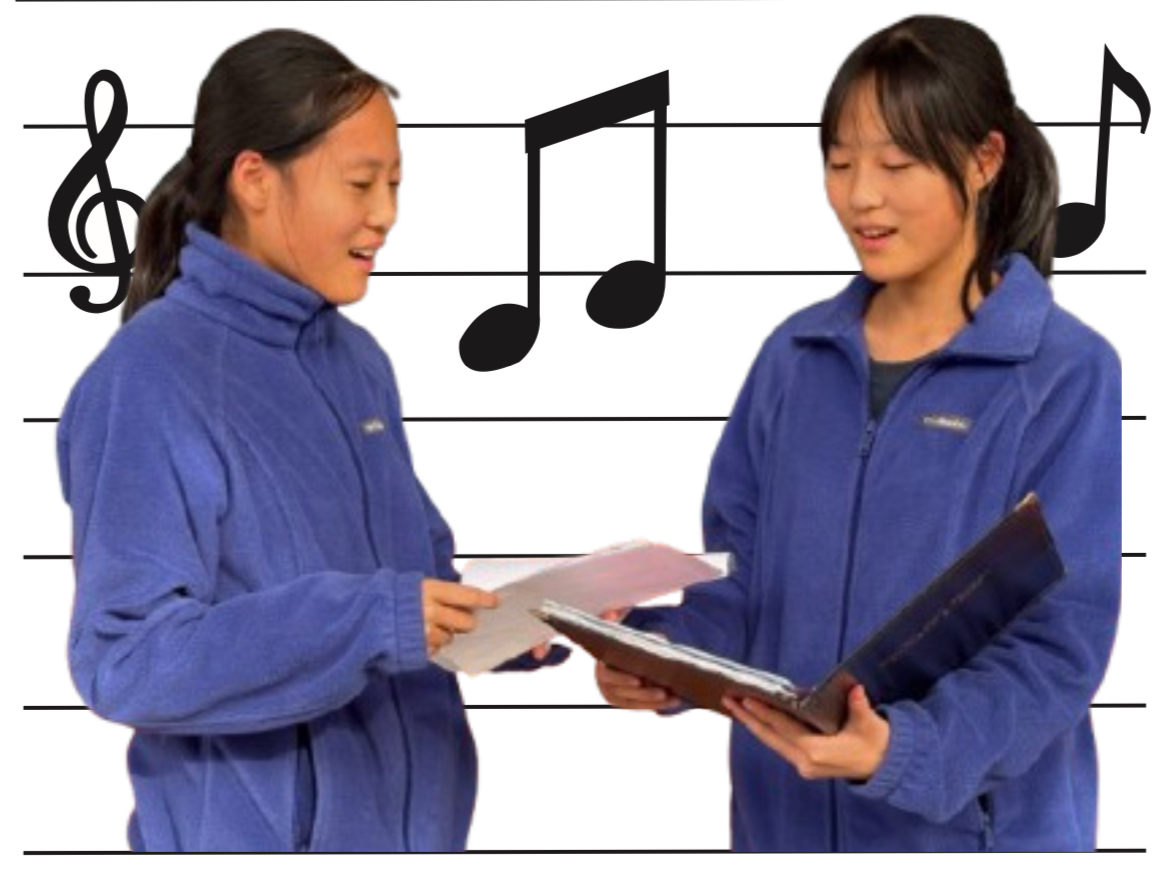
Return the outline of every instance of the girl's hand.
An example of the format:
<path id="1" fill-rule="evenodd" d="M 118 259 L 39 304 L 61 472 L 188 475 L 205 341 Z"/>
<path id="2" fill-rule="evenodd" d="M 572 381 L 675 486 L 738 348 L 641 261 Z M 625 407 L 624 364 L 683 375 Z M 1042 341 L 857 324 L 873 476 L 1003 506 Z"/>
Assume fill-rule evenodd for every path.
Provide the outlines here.
<path id="1" fill-rule="evenodd" d="M 666 690 L 645 679 L 614 669 L 603 663 L 596 662 L 596 681 L 602 697 L 611 705 L 622 709 L 660 710 L 677 708 L 680 704 L 679 698 Z"/>
<path id="2" fill-rule="evenodd" d="M 734 718 L 742 723 L 763 743 L 789 762 L 803 779 L 841 778 L 861 781 L 868 780 L 877 770 L 885 756 L 889 739 L 889 724 L 870 706 L 862 685 L 856 685 L 850 692 L 848 702 L 849 712 L 847 722 L 838 733 L 829 736 L 815 733 L 793 718 L 754 699 L 725 697 L 722 702 Z"/>
<path id="3" fill-rule="evenodd" d="M 627 709 L 655 710 L 672 709 L 680 705 L 680 700 L 671 692 L 637 676 L 614 669 L 603 663 L 597 661 L 595 674 L 598 687 L 603 698 L 612 706 Z M 604 610 L 600 616 L 604 621 L 621 622 L 630 610 L 630 606 L 617 609 Z"/>
<path id="4" fill-rule="evenodd" d="M 474 587 L 425 577 L 422 582 L 422 596 L 423 616 L 426 634 L 428 654 L 433 656 L 437 650 L 451 641 L 456 633 L 473 630 L 477 625 L 473 610 L 477 608 L 496 608 L 499 599 L 497 595 Z"/>

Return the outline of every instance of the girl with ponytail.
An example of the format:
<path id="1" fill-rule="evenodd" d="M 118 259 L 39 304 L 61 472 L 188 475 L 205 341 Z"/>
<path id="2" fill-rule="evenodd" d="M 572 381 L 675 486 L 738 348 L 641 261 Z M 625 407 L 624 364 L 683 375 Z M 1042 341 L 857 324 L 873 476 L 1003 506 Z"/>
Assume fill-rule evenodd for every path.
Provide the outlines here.
<path id="1" fill-rule="evenodd" d="M 332 127 L 377 95 L 399 97 L 394 87 L 359 69 L 332 47 L 306 34 L 286 30 L 265 32 L 233 46 L 217 60 L 200 86 L 190 147 L 148 196 L 138 224 L 134 271 L 121 318 L 124 324 L 148 302 L 163 295 L 177 274 L 186 223 L 192 222 L 220 237 L 222 223 L 236 207 L 229 194 L 229 179 L 238 156 L 245 150 L 257 153 L 272 169 L 285 170 L 293 160 L 314 148 Z"/>
<path id="2" fill-rule="evenodd" d="M 1015 101 L 999 50 L 984 32 L 962 20 L 915 15 L 870 36 L 848 56 L 828 91 L 819 132 L 828 199 L 861 262 L 861 273 L 842 293 L 790 316 L 767 340 L 748 376 L 714 454 L 702 514 L 708 550 L 735 553 L 731 576 L 689 589 L 680 607 L 632 610 L 626 623 L 811 685 L 820 680 L 904 603 L 1029 493 L 1037 493 L 1067 572 L 1061 583 L 962 668 L 943 676 L 921 699 L 871 704 L 860 684 L 850 692 L 848 721 L 838 734 L 821 736 L 753 699 L 731 699 L 732 843 L 736 850 L 830 851 L 1093 850 L 1096 841 L 1097 765 L 1089 709 L 1109 659 L 1118 617 L 1120 582 L 1120 364 L 1108 341 L 1053 302 L 1050 286 L 1058 200 L 1055 164 L 1046 140 Z M 598 664 L 601 694 L 616 707 L 664 710 L 682 706 L 670 692 Z"/>
<path id="3" fill-rule="evenodd" d="M 120 329 L 73 389 L 58 427 L 58 459 L 64 496 L 72 508 L 76 593 L 69 642 L 69 667 L 82 698 L 98 716 L 133 727 L 128 763 L 136 804 L 128 829 L 134 851 L 450 851 L 464 848 L 475 795 L 476 756 L 456 677 L 428 659 L 457 632 L 475 627 L 475 610 L 495 606 L 495 595 L 457 583 L 452 533 L 413 472 L 391 361 L 373 338 L 339 311 L 364 295 L 375 254 L 396 220 L 401 164 L 391 87 L 357 68 L 331 45 L 296 30 L 270 30 L 236 43 L 216 61 L 200 88 L 190 149 L 151 193 L 139 220 L 135 269 Z M 508 665 L 521 670 L 564 659 L 544 646 Z"/>

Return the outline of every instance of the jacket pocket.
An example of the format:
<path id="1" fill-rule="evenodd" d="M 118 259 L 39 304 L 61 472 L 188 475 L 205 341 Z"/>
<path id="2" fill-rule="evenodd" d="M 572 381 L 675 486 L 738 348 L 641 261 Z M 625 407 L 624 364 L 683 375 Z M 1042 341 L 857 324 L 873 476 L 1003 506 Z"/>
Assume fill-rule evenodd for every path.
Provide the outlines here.
<path id="1" fill-rule="evenodd" d="M 296 773 L 294 791 L 294 817 L 293 836 L 294 850 L 298 852 L 308 851 L 312 838 L 316 807 L 316 782 L 311 739 L 308 724 L 299 724 L 297 730 Z"/>

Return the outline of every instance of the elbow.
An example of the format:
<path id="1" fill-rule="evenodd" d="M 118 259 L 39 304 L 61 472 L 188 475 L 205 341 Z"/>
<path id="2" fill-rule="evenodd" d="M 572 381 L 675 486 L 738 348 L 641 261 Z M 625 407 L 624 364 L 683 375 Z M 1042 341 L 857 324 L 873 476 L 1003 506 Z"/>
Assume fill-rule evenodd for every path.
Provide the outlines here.
<path id="1" fill-rule="evenodd" d="M 70 658 L 70 669 L 74 685 L 83 702 L 93 713 L 106 720 L 120 724 L 133 726 L 140 717 L 140 710 L 134 700 L 131 687 L 117 684 L 116 674 L 111 674 L 105 662 L 88 660 L 72 652 Z"/>
<path id="2" fill-rule="evenodd" d="M 186 649 L 193 619 L 178 612 L 152 612 L 147 608 L 135 606 L 131 609 L 109 609 L 76 619 L 69 647 L 69 664 L 74 685 L 84 702 L 95 714 L 109 721 L 143 730 L 178 732 L 190 719 L 191 684 L 180 682 L 182 665 L 193 660 Z"/>
<path id="3" fill-rule="evenodd" d="M 108 687 L 100 683 L 103 675 L 100 665 L 79 655 L 76 650 L 71 650 L 69 662 L 71 675 L 74 686 L 86 707 L 95 714 L 104 719 L 124 724 L 125 707 L 117 697 L 111 697 Z"/>
<path id="4" fill-rule="evenodd" d="M 92 712 L 105 720 L 136 729 L 165 730 L 178 718 L 167 715 L 165 700 L 153 695 L 159 687 L 156 682 L 146 678 L 137 663 L 127 660 L 127 656 L 108 652 L 102 656 L 87 655 L 83 649 L 73 649 L 70 653 L 70 670 L 74 685 L 84 703 Z"/>

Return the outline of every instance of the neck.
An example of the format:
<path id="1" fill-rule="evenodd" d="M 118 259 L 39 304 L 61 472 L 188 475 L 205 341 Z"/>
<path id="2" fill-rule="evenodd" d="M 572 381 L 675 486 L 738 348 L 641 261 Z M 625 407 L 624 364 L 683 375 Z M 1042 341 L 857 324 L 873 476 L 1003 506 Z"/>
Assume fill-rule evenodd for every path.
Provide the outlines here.
<path id="1" fill-rule="evenodd" d="M 251 256 L 253 252 L 246 226 L 234 209 L 229 209 L 225 211 L 221 221 L 219 237 L 225 243 L 246 254 Z"/>
<path id="2" fill-rule="evenodd" d="M 955 315 L 962 317 L 962 309 L 958 293 L 963 277 L 974 259 L 976 249 L 973 233 L 964 237 L 961 245 L 955 247 L 940 260 L 917 274 L 891 281 L 885 285 L 882 296 L 888 304 L 896 304 L 904 309 L 923 314 L 941 315 L 953 310 Z M 978 285 L 973 279 L 967 291 L 972 309 L 976 306 L 981 296 L 978 292 Z"/>
<path id="3" fill-rule="evenodd" d="M 968 323 L 959 296 L 959 288 L 973 257 L 973 247 L 959 247 L 945 260 L 916 276 L 891 281 L 872 299 L 866 313 L 864 325 L 871 356 L 880 360 L 912 359 L 941 348 Z M 966 291 L 967 301 L 973 312 L 979 307 L 983 299 L 977 280 L 973 276 Z M 993 275 L 993 286 L 999 276 Z"/>

